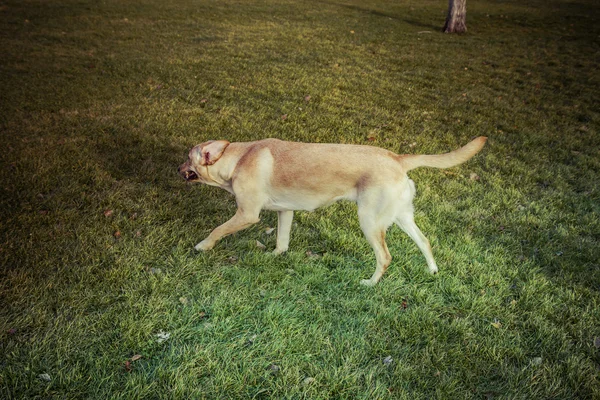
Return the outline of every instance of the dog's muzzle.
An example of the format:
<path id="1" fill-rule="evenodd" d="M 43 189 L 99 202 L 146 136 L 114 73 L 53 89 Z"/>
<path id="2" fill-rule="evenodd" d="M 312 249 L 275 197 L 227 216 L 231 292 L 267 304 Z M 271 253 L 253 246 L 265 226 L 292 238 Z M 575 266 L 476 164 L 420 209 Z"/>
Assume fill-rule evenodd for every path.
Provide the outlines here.
<path id="1" fill-rule="evenodd" d="M 194 171 L 190 170 L 181 170 L 181 166 L 178 170 L 179 174 L 187 181 L 198 179 L 198 176 Z"/>

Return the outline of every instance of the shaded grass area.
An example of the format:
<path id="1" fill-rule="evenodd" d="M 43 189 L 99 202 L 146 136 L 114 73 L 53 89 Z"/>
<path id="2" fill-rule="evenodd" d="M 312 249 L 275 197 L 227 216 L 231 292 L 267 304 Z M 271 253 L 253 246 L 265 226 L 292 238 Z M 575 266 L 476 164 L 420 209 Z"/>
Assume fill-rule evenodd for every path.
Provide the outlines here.
<path id="1" fill-rule="evenodd" d="M 93 2 L 82 0 L 57 3 L 34 1 L 0 3 L 1 60 L 0 137 L 0 393 L 3 398 L 488 398 L 598 398 L 600 317 L 599 193 L 599 8 L 591 1 L 472 2 L 468 12 L 468 35 L 441 35 L 447 4 L 437 1 L 404 2 L 268 1 Z M 258 225 L 224 240 L 210 253 L 196 254 L 191 247 L 236 211 L 234 199 L 219 189 L 184 185 L 175 173 L 191 145 L 216 137 L 236 141 L 274 137 L 298 141 L 373 144 L 400 153 L 435 153 L 453 150 L 479 134 L 490 138 L 484 152 L 465 165 L 446 171 L 421 169 L 410 173 L 418 188 L 416 221 L 431 241 L 441 274 L 432 278 L 417 247 L 395 227 L 387 238 L 394 261 L 381 283 L 370 290 L 357 284 L 374 269 L 374 255 L 360 232 L 354 205 L 341 203 L 312 213 L 297 213 L 289 253 L 277 258 L 256 247 L 257 239 L 273 250 L 276 238 L 264 230 L 276 225 L 275 215 L 266 212 Z M 158 333 L 171 334 L 159 344 Z"/>

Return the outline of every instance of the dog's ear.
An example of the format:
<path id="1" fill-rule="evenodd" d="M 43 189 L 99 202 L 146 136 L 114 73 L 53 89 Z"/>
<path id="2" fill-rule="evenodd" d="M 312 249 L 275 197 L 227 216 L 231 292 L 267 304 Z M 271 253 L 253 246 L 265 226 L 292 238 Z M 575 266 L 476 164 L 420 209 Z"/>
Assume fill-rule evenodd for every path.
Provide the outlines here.
<path id="1" fill-rule="evenodd" d="M 200 154 L 198 154 L 199 158 L 199 164 L 203 166 L 209 165 L 213 165 L 220 158 L 227 147 L 231 143 L 225 140 L 219 140 L 217 141 L 211 141 L 207 142 L 200 147 Z"/>

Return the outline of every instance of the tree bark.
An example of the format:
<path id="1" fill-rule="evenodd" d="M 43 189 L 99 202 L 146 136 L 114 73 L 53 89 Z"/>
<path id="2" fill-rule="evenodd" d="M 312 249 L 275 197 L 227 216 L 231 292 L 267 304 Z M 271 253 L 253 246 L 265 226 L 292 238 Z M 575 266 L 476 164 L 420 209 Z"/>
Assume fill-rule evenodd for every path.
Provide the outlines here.
<path id="1" fill-rule="evenodd" d="M 467 31 L 466 22 L 466 0 L 449 0 L 448 14 L 445 25 L 442 32 L 449 33 L 463 33 Z"/>

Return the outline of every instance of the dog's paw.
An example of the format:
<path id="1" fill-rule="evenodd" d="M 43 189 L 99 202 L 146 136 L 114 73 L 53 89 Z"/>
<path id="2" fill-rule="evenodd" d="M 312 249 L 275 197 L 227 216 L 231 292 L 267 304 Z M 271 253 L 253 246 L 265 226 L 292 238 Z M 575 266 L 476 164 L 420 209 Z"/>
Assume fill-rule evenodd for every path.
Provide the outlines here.
<path id="1" fill-rule="evenodd" d="M 377 283 L 377 281 L 374 281 L 370 279 L 365 279 L 360 281 L 360 284 L 368 287 L 372 287 L 376 285 Z"/>
<path id="2" fill-rule="evenodd" d="M 279 255 L 284 253 L 288 250 L 287 248 L 283 249 L 277 249 L 277 248 L 271 253 L 274 255 Z"/>
<path id="3" fill-rule="evenodd" d="M 214 242 L 212 242 L 207 239 L 205 239 L 199 243 L 193 248 L 198 251 L 206 251 L 211 250 L 214 246 Z"/>
<path id="4" fill-rule="evenodd" d="M 437 266 L 432 267 L 434 268 L 430 267 L 429 270 L 430 274 L 434 275 L 438 273 L 438 269 Z"/>

